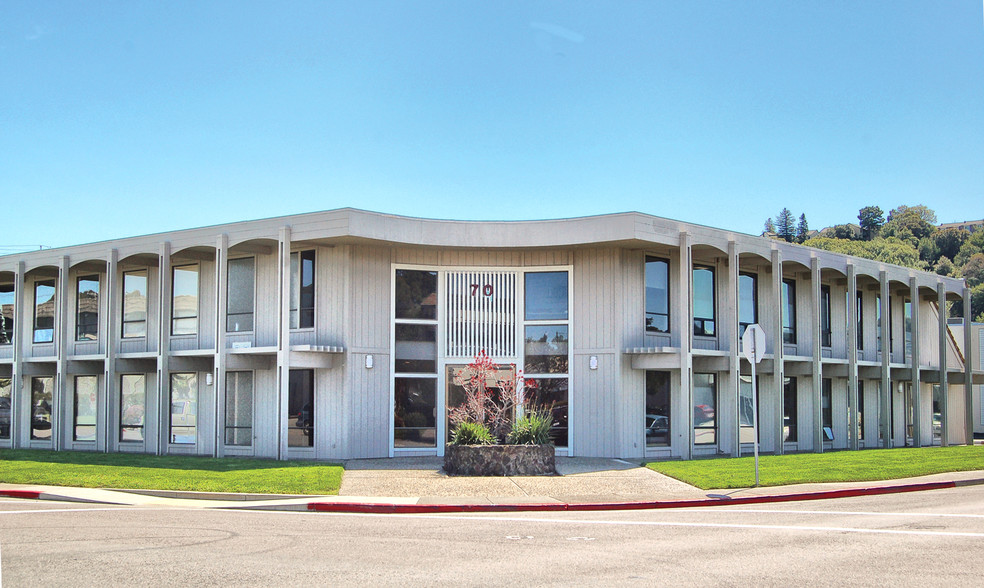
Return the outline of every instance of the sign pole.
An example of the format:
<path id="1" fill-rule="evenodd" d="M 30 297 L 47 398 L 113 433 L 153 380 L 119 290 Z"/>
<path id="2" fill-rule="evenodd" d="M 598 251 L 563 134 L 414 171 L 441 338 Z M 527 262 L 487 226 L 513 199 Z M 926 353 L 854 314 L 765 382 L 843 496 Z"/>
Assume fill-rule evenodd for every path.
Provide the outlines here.
<path id="1" fill-rule="evenodd" d="M 755 481 L 755 487 L 758 487 L 760 482 L 759 475 L 759 441 L 757 415 L 757 387 L 756 368 L 757 362 L 751 362 L 752 394 L 753 431 L 754 445 Z"/>
<path id="2" fill-rule="evenodd" d="M 747 326 L 742 338 L 742 353 L 751 364 L 752 392 L 752 412 L 754 443 L 755 477 L 755 487 L 759 486 L 760 481 L 759 472 L 759 443 L 757 410 L 758 406 L 757 398 L 758 387 L 756 373 L 756 366 L 764 356 L 766 348 L 765 331 L 757 324 L 752 324 Z"/>

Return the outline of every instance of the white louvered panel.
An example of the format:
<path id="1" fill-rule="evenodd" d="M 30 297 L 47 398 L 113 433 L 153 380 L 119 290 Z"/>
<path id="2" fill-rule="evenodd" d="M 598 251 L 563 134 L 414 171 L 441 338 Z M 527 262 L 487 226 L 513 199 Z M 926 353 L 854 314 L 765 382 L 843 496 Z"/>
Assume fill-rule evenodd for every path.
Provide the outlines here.
<path id="1" fill-rule="evenodd" d="M 515 357 L 515 309 L 516 303 L 515 290 L 517 281 L 515 272 L 447 272 L 446 277 L 446 356 L 451 357 L 472 358 L 482 351 L 493 357 Z"/>

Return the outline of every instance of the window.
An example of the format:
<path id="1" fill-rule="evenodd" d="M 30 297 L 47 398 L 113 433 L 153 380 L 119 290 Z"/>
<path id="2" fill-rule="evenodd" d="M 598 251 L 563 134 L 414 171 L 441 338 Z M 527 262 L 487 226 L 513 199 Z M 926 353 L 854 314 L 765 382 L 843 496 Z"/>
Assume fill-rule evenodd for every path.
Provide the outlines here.
<path id="1" fill-rule="evenodd" d="M 783 429 L 785 442 L 798 442 L 797 425 L 797 382 L 796 378 L 784 377 L 783 404 Z"/>
<path id="2" fill-rule="evenodd" d="M 314 443 L 315 412 L 314 393 L 314 371 L 310 369 L 292 369 L 289 373 L 288 412 L 288 447 L 313 447 Z"/>
<path id="3" fill-rule="evenodd" d="M 747 326 L 758 323 L 757 310 L 757 275 L 750 273 L 740 273 L 738 281 L 739 290 L 738 299 L 739 337 L 743 335 Z"/>
<path id="4" fill-rule="evenodd" d="M 228 260 L 227 319 L 226 332 L 246 332 L 254 330 L 254 304 L 255 264 L 254 257 Z"/>
<path id="5" fill-rule="evenodd" d="M 9 345 L 13 343 L 14 328 L 15 322 L 15 293 L 13 284 L 0 284 L 0 345 Z"/>
<path id="6" fill-rule="evenodd" d="M 757 409 L 760 403 L 755 402 L 757 399 L 757 389 L 753 388 L 752 376 L 740 375 L 739 382 L 738 415 L 739 419 L 739 439 L 740 443 L 752 443 L 755 441 L 754 432 L 754 427 L 758 414 Z"/>
<path id="7" fill-rule="evenodd" d="M 147 270 L 140 270 L 123 273 L 123 305 L 122 338 L 128 338 L 147 337 Z"/>
<path id="8" fill-rule="evenodd" d="M 862 292 L 858 291 L 857 294 L 857 350 L 863 350 L 864 338 L 864 332 L 863 328 L 864 322 L 863 318 L 864 314 L 863 309 L 863 297 Z"/>
<path id="9" fill-rule="evenodd" d="M 31 382 L 31 417 L 30 440 L 50 441 L 52 428 L 52 396 L 54 385 L 54 377 L 32 377 Z"/>
<path id="10" fill-rule="evenodd" d="M 432 324 L 398 323 L 394 327 L 395 343 L 395 372 L 400 373 L 437 373 L 437 326 Z"/>
<path id="11" fill-rule="evenodd" d="M 527 325 L 525 329 L 525 363 L 524 368 L 526 374 L 568 374 L 568 325 Z"/>
<path id="12" fill-rule="evenodd" d="M 526 272 L 525 277 L 525 320 L 567 320 L 569 300 L 568 293 L 568 274 L 565 270 L 560 272 Z"/>
<path id="13" fill-rule="evenodd" d="M 864 417 L 863 419 L 864 411 L 864 384 L 862 380 L 858 380 L 857 384 L 858 388 L 858 411 L 857 434 L 859 440 L 864 440 L 865 436 L 864 431 Z"/>
<path id="14" fill-rule="evenodd" d="M 10 439 L 12 412 L 12 378 L 0 378 L 0 439 Z"/>
<path id="15" fill-rule="evenodd" d="M 715 290 L 714 269 L 709 267 L 693 267 L 693 323 L 694 335 L 711 337 L 715 336 Z"/>
<path id="16" fill-rule="evenodd" d="M 437 272 L 402 269 L 397 269 L 395 273 L 395 319 L 404 319 L 436 320 L 437 316 Z"/>
<path id="17" fill-rule="evenodd" d="M 53 343 L 55 309 L 55 297 L 56 289 L 54 280 L 43 280 L 35 282 L 34 334 L 33 343 Z"/>
<path id="18" fill-rule="evenodd" d="M 820 293 L 820 323 L 821 345 L 824 347 L 831 347 L 832 343 L 831 308 L 831 291 L 830 286 L 822 285 Z"/>
<path id="19" fill-rule="evenodd" d="M 253 394 L 253 373 L 246 371 L 227 372 L 225 387 L 225 445 L 230 446 L 252 446 Z"/>
<path id="20" fill-rule="evenodd" d="M 140 442 L 144 440 L 144 429 L 146 386 L 146 377 L 142 374 L 123 374 L 120 378 L 121 385 L 120 426 L 119 441 L 124 442 Z"/>
<path id="21" fill-rule="evenodd" d="M 904 353 L 908 356 L 912 354 L 912 305 L 911 300 L 905 300 L 904 305 L 904 325 L 905 349 Z"/>
<path id="22" fill-rule="evenodd" d="M 315 275 L 315 250 L 293 252 L 290 257 L 291 274 L 290 291 L 290 328 L 314 328 L 315 289 L 314 285 Z"/>
<path id="23" fill-rule="evenodd" d="M 170 443 L 175 444 L 195 444 L 197 439 L 197 373 L 172 373 L 170 379 Z"/>
<path id="24" fill-rule="evenodd" d="M 882 319 L 882 299 L 880 295 L 876 297 L 876 352 L 881 354 L 882 348 L 882 337 L 881 333 Z"/>
<path id="25" fill-rule="evenodd" d="M 99 293 L 99 276 L 93 276 L 78 277 L 77 284 L 76 315 L 76 341 L 92 341 L 98 339 Z"/>
<path id="26" fill-rule="evenodd" d="M 717 394 L 715 373 L 694 373 L 693 378 L 693 416 L 694 444 L 700 445 L 716 444 L 716 398 Z"/>
<path id="27" fill-rule="evenodd" d="M 670 419 L 671 415 L 670 384 L 670 373 L 662 371 L 646 371 L 646 398 L 645 413 L 646 447 L 670 446 Z"/>
<path id="28" fill-rule="evenodd" d="M 796 344 L 797 340 L 796 325 L 796 287 L 795 280 L 789 279 L 782 279 L 782 335 L 784 344 Z"/>
<path id="29" fill-rule="evenodd" d="M 532 382 L 525 395 L 529 403 L 548 410 L 552 413 L 551 440 L 557 447 L 567 447 L 569 442 L 569 392 L 568 381 L 569 359 L 569 332 L 567 322 L 569 315 L 569 296 L 568 271 L 551 272 L 525 272 L 525 294 L 524 303 L 526 324 L 524 328 L 524 368 L 527 381 Z M 555 323 L 545 323 L 545 321 L 559 321 Z"/>
<path id="30" fill-rule="evenodd" d="M 832 416 L 832 380 L 829 378 L 822 378 L 821 383 L 821 423 L 823 434 L 823 439 L 829 441 L 833 441 Z"/>
<path id="31" fill-rule="evenodd" d="M 420 270 L 396 269 L 395 273 L 394 306 L 395 317 L 394 340 L 394 354 L 395 372 L 400 375 L 394 378 L 394 449 L 433 448 L 437 443 L 437 401 L 437 272 Z"/>
<path id="32" fill-rule="evenodd" d="M 654 332 L 669 333 L 669 262 L 663 259 L 647 256 L 645 263 L 645 309 L 646 315 L 645 324 L 647 332 Z"/>
<path id="33" fill-rule="evenodd" d="M 75 376 L 75 382 L 73 409 L 73 441 L 95 441 L 96 437 L 97 396 L 98 376 Z"/>
<path id="34" fill-rule="evenodd" d="M 199 267 L 195 265 L 173 267 L 172 294 L 172 306 L 171 310 L 172 318 L 171 335 L 175 336 L 196 334 L 198 330 L 198 311 Z"/>

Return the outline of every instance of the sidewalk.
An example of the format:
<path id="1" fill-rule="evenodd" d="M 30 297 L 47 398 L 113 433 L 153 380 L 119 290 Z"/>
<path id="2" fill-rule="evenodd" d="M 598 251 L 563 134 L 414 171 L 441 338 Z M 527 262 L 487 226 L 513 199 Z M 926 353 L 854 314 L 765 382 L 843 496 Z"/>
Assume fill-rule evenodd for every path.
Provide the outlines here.
<path id="1" fill-rule="evenodd" d="M 117 490 L 0 484 L 0 497 L 4 497 L 150 507 L 400 513 L 658 509 L 809 500 L 949 488 L 984 483 L 984 471 L 958 472 L 879 482 L 850 482 L 704 491 L 624 460 L 587 458 L 557 458 L 558 477 L 448 477 L 441 470 L 441 458 L 396 458 L 367 460 L 348 460 L 339 496 L 282 496 L 186 492 Z"/>

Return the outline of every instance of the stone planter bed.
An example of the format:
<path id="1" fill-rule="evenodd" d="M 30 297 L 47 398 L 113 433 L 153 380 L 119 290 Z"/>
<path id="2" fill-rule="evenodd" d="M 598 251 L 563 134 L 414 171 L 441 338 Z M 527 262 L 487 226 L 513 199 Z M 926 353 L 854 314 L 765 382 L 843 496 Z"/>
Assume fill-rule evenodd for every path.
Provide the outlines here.
<path id="1" fill-rule="evenodd" d="M 475 476 L 529 476 L 552 475 L 556 474 L 555 463 L 555 451 L 552 444 L 542 445 L 448 445 L 445 452 L 444 469 L 448 475 Z"/>

